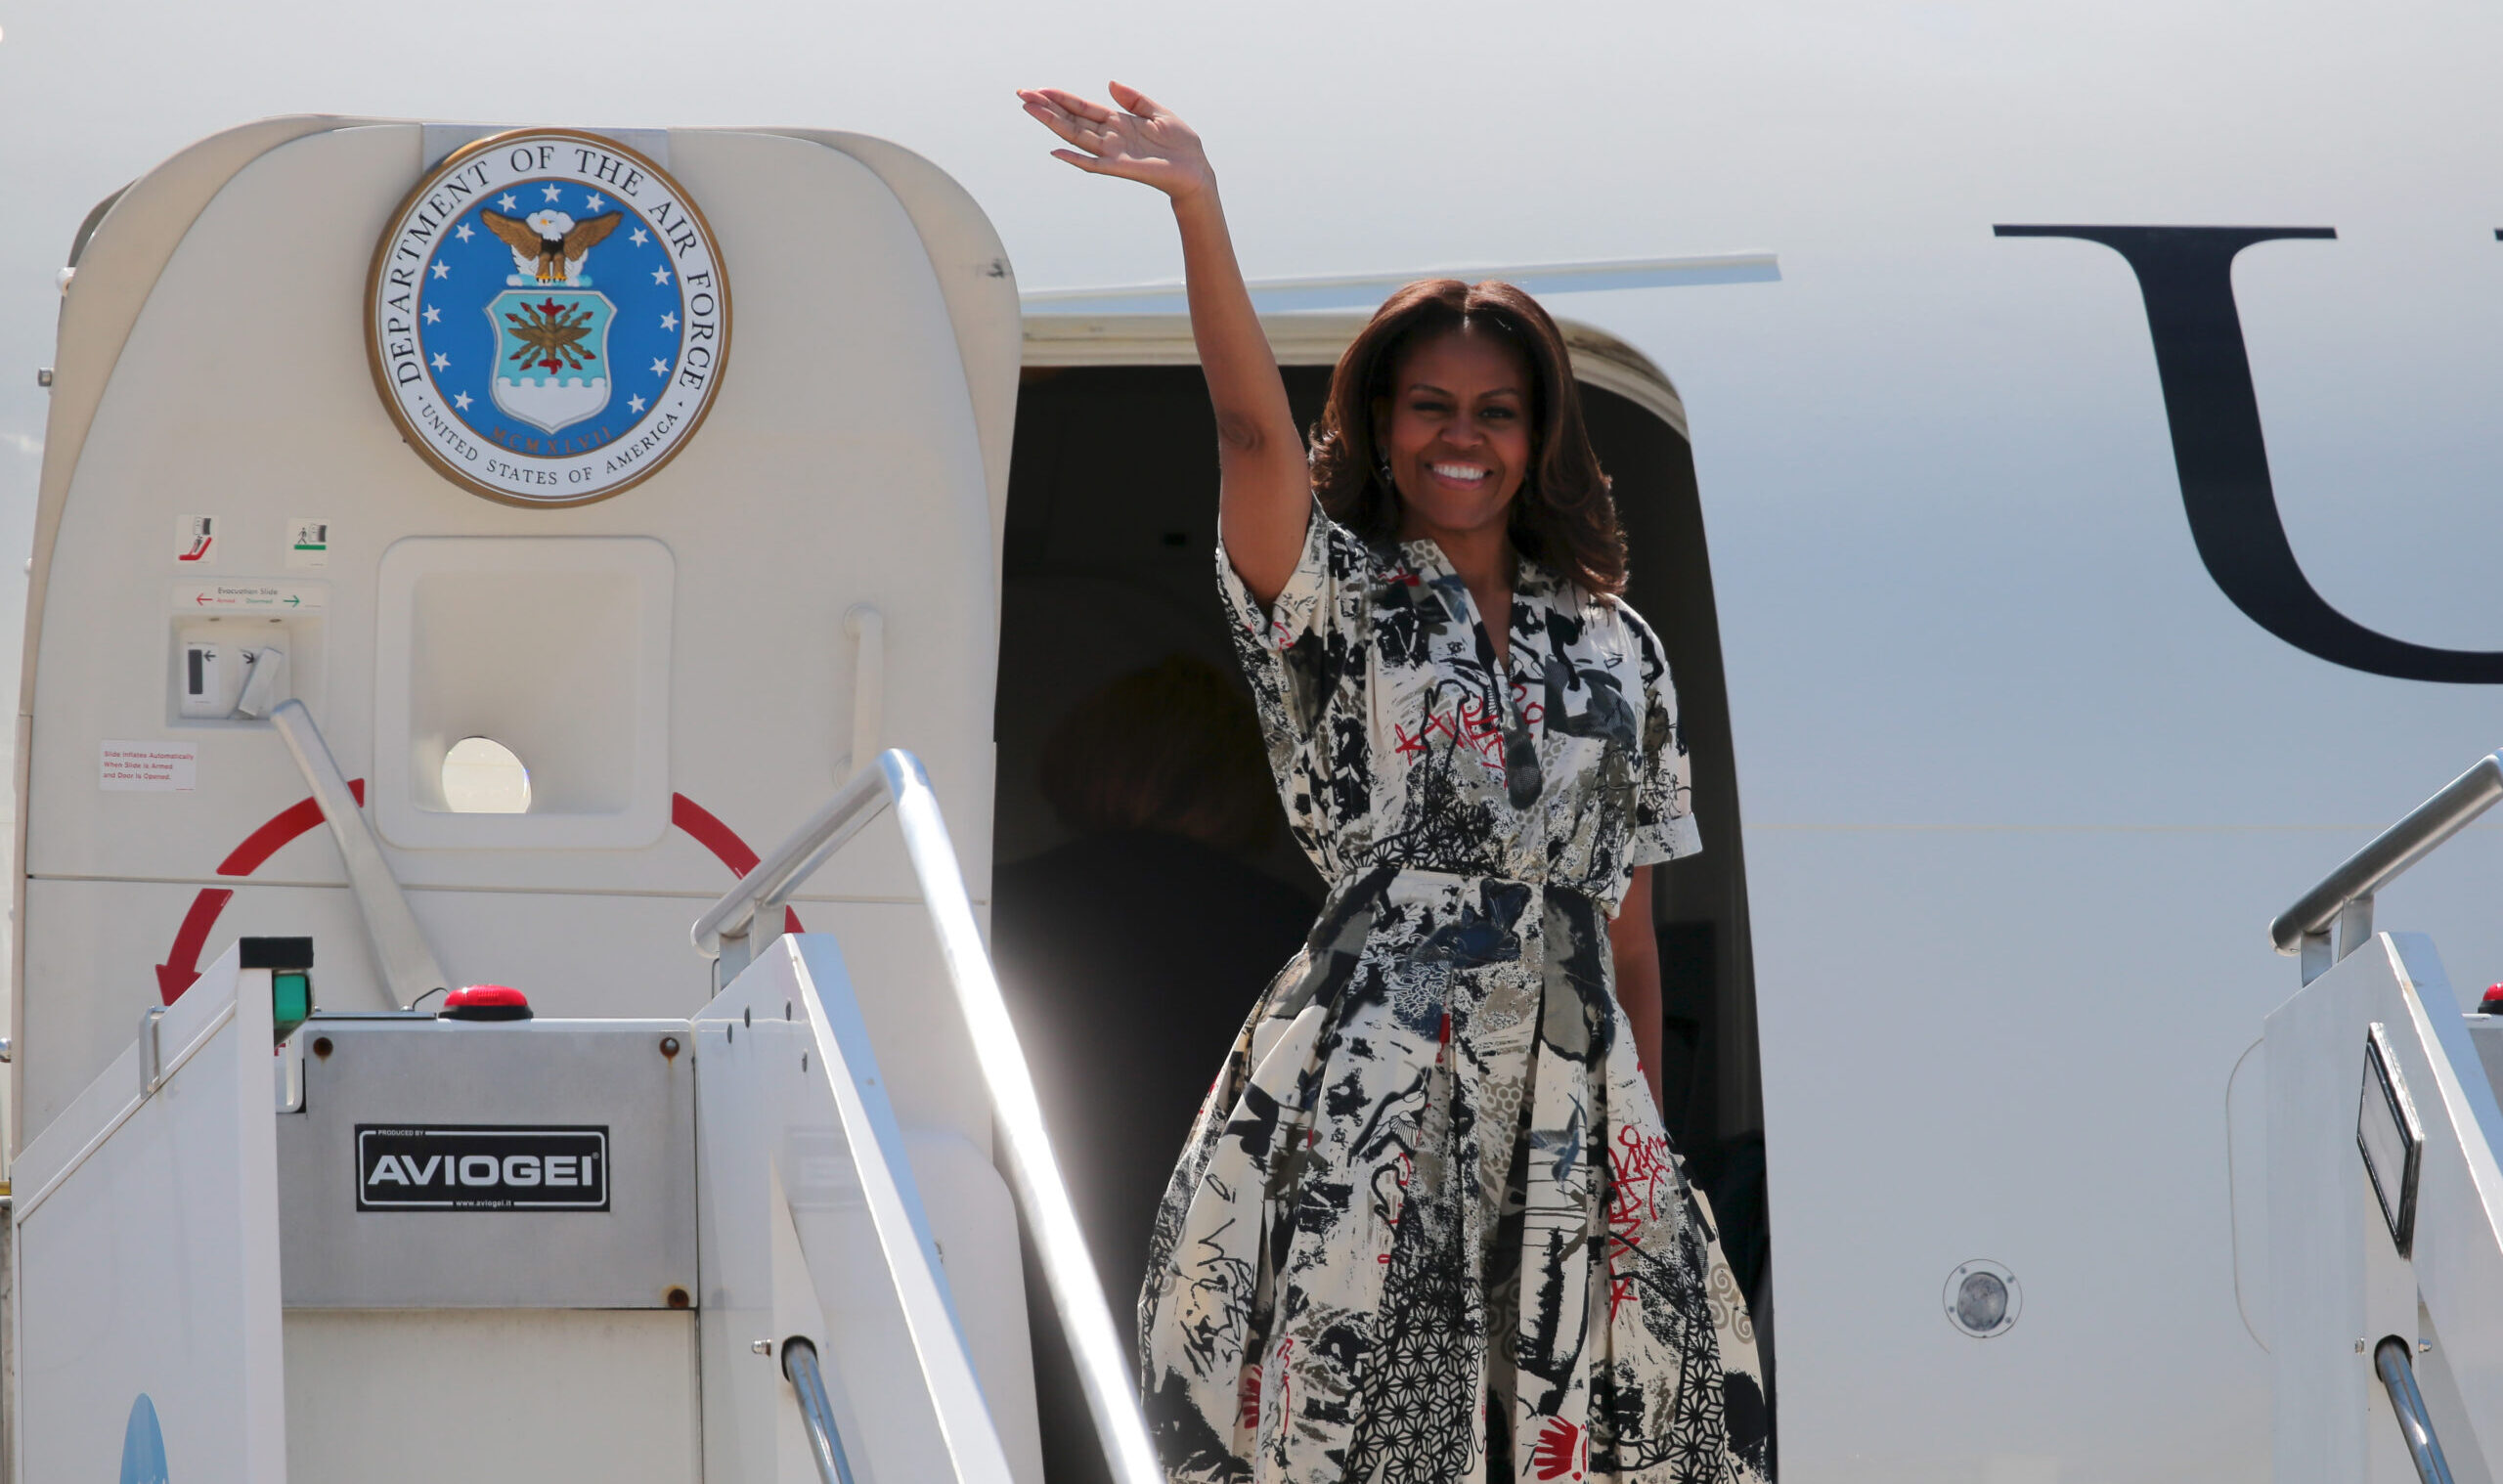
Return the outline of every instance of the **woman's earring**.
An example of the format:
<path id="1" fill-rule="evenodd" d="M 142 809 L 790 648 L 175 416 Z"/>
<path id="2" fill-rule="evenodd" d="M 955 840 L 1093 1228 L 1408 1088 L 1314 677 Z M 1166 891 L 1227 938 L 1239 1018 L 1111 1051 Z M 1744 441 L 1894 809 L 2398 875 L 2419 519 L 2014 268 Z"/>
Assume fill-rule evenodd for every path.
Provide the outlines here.
<path id="1" fill-rule="evenodd" d="M 1396 485 L 1393 477 L 1391 465 L 1386 456 L 1377 452 L 1376 472 L 1384 490 L 1396 494 Z"/>

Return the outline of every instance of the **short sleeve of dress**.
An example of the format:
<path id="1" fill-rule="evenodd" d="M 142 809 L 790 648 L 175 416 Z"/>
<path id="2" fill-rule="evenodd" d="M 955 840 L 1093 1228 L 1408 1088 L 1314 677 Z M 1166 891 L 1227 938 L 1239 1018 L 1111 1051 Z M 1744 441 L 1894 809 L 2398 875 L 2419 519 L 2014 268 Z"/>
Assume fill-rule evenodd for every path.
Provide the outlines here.
<path id="1" fill-rule="evenodd" d="M 1634 817 L 1625 858 L 1627 870 L 1698 853 L 1703 847 L 1693 814 L 1691 764 L 1672 680 L 1660 643 L 1648 625 L 1629 608 L 1620 608 L 1635 638 L 1643 695 L 1641 757 L 1635 781 Z"/>
<path id="2" fill-rule="evenodd" d="M 1376 559 L 1353 534 L 1328 517 L 1316 502 L 1311 510 L 1301 555 L 1275 601 L 1263 608 L 1236 571 L 1220 538 L 1215 554 L 1219 586 L 1229 611 L 1238 655 L 1260 711 L 1264 730 L 1306 739 L 1318 725 L 1323 708 L 1361 648 L 1365 594 Z"/>

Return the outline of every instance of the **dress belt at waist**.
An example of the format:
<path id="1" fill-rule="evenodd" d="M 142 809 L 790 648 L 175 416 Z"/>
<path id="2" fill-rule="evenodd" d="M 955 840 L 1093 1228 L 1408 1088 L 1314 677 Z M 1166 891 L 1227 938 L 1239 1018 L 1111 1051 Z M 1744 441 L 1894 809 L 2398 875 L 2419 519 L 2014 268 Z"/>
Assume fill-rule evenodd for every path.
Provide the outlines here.
<path id="1" fill-rule="evenodd" d="M 1379 895 L 1391 895 L 1403 887 L 1432 891 L 1456 889 L 1466 892 L 1485 885 L 1522 887 L 1534 894 L 1569 893 L 1606 911 L 1607 899 L 1580 887 L 1552 881 L 1515 878 L 1490 873 L 1454 872 L 1408 864 L 1383 863 L 1342 877 L 1333 885 L 1326 899 L 1325 915 L 1343 904 Z"/>

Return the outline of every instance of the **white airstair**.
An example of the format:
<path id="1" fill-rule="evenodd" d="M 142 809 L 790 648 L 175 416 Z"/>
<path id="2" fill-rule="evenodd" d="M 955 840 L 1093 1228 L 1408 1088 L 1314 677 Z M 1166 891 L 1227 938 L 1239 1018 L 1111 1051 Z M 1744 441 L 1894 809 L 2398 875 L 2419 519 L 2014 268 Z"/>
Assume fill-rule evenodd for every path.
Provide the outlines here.
<path id="1" fill-rule="evenodd" d="M 95 1477 L 116 1441 L 132 1484 L 167 1478 L 165 1434 L 179 1419 L 184 1482 L 283 1480 L 289 1455 L 353 1456 L 410 1423 L 472 1427 L 504 1474 L 519 1460 L 596 1462 L 607 1409 L 567 1406 L 586 1390 L 648 1391 L 636 1371 L 670 1364 L 671 1339 L 625 1321 L 605 1375 L 554 1381 L 520 1417 L 439 1418 L 381 1375 L 361 1377 L 358 1328 L 392 1312 L 493 1311 L 502 1330 L 480 1341 L 529 1344 L 529 1310 L 699 1310 L 693 1363 L 700 1376 L 700 1477 L 717 1480 L 1010 1484 L 1013 1476 L 836 935 L 778 933 L 791 893 L 891 807 L 1002 1131 L 1001 1154 L 1116 1480 L 1154 1484 L 1155 1467 L 1116 1337 L 927 776 L 911 754 L 886 751 L 704 914 L 692 933 L 723 987 L 691 1020 L 469 1020 L 422 1011 L 309 1015 L 309 939 L 244 938 L 170 1007 L 148 1012 L 133 1043 L 17 1160 L 14 1330 L 26 1356 L 13 1439 L 19 1478 Z M 340 845 L 378 962 L 433 960 L 315 726 L 299 706 L 278 719 L 312 791 Z M 498 1223 L 394 1226 L 392 1208 L 497 1209 Z M 347 1317 L 322 1328 L 285 1323 L 289 1308 Z M 329 1415 L 289 1419 L 309 1400 Z M 309 1377 L 315 1360 L 347 1375 Z"/>
<path id="2" fill-rule="evenodd" d="M 2492 1484 L 2503 1450 L 2503 1117 L 2495 1091 L 2503 1064 L 2503 1015 L 2463 1014 L 2431 941 L 2421 935 L 2374 931 L 2374 894 L 2503 797 L 2503 753 L 2485 758 L 2347 861 L 2271 924 L 2276 947 L 2301 956 L 2305 987 L 2267 1017 L 2264 1033 L 2266 1306 L 2273 1375 L 2273 1476 L 2282 1483 Z"/>

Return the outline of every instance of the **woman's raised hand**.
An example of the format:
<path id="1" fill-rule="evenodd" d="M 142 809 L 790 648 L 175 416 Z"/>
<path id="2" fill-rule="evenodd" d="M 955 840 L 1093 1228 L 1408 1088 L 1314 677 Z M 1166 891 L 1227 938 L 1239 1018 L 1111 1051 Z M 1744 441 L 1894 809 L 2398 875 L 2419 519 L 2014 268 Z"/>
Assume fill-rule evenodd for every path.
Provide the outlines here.
<path id="1" fill-rule="evenodd" d="M 1052 154 L 1082 171 L 1138 181 L 1164 193 L 1171 200 L 1181 243 L 1191 322 L 1219 434 L 1220 530 L 1228 558 L 1260 603 L 1272 602 L 1288 582 L 1304 546 L 1312 497 L 1304 449 L 1278 369 L 1232 247 L 1212 173 L 1197 134 L 1183 121 L 1137 90 L 1117 82 L 1110 86 L 1115 109 L 1058 89 L 1020 90 L 1025 109 L 1067 143 Z"/>
<path id="2" fill-rule="evenodd" d="M 1201 194 L 1214 182 L 1198 135 L 1181 119 L 1135 89 L 1116 81 L 1109 86 L 1118 109 L 1060 89 L 1028 89 L 1018 92 L 1027 111 L 1072 147 L 1051 151 L 1054 156 L 1090 173 L 1116 176 L 1149 185 L 1178 201 Z"/>

